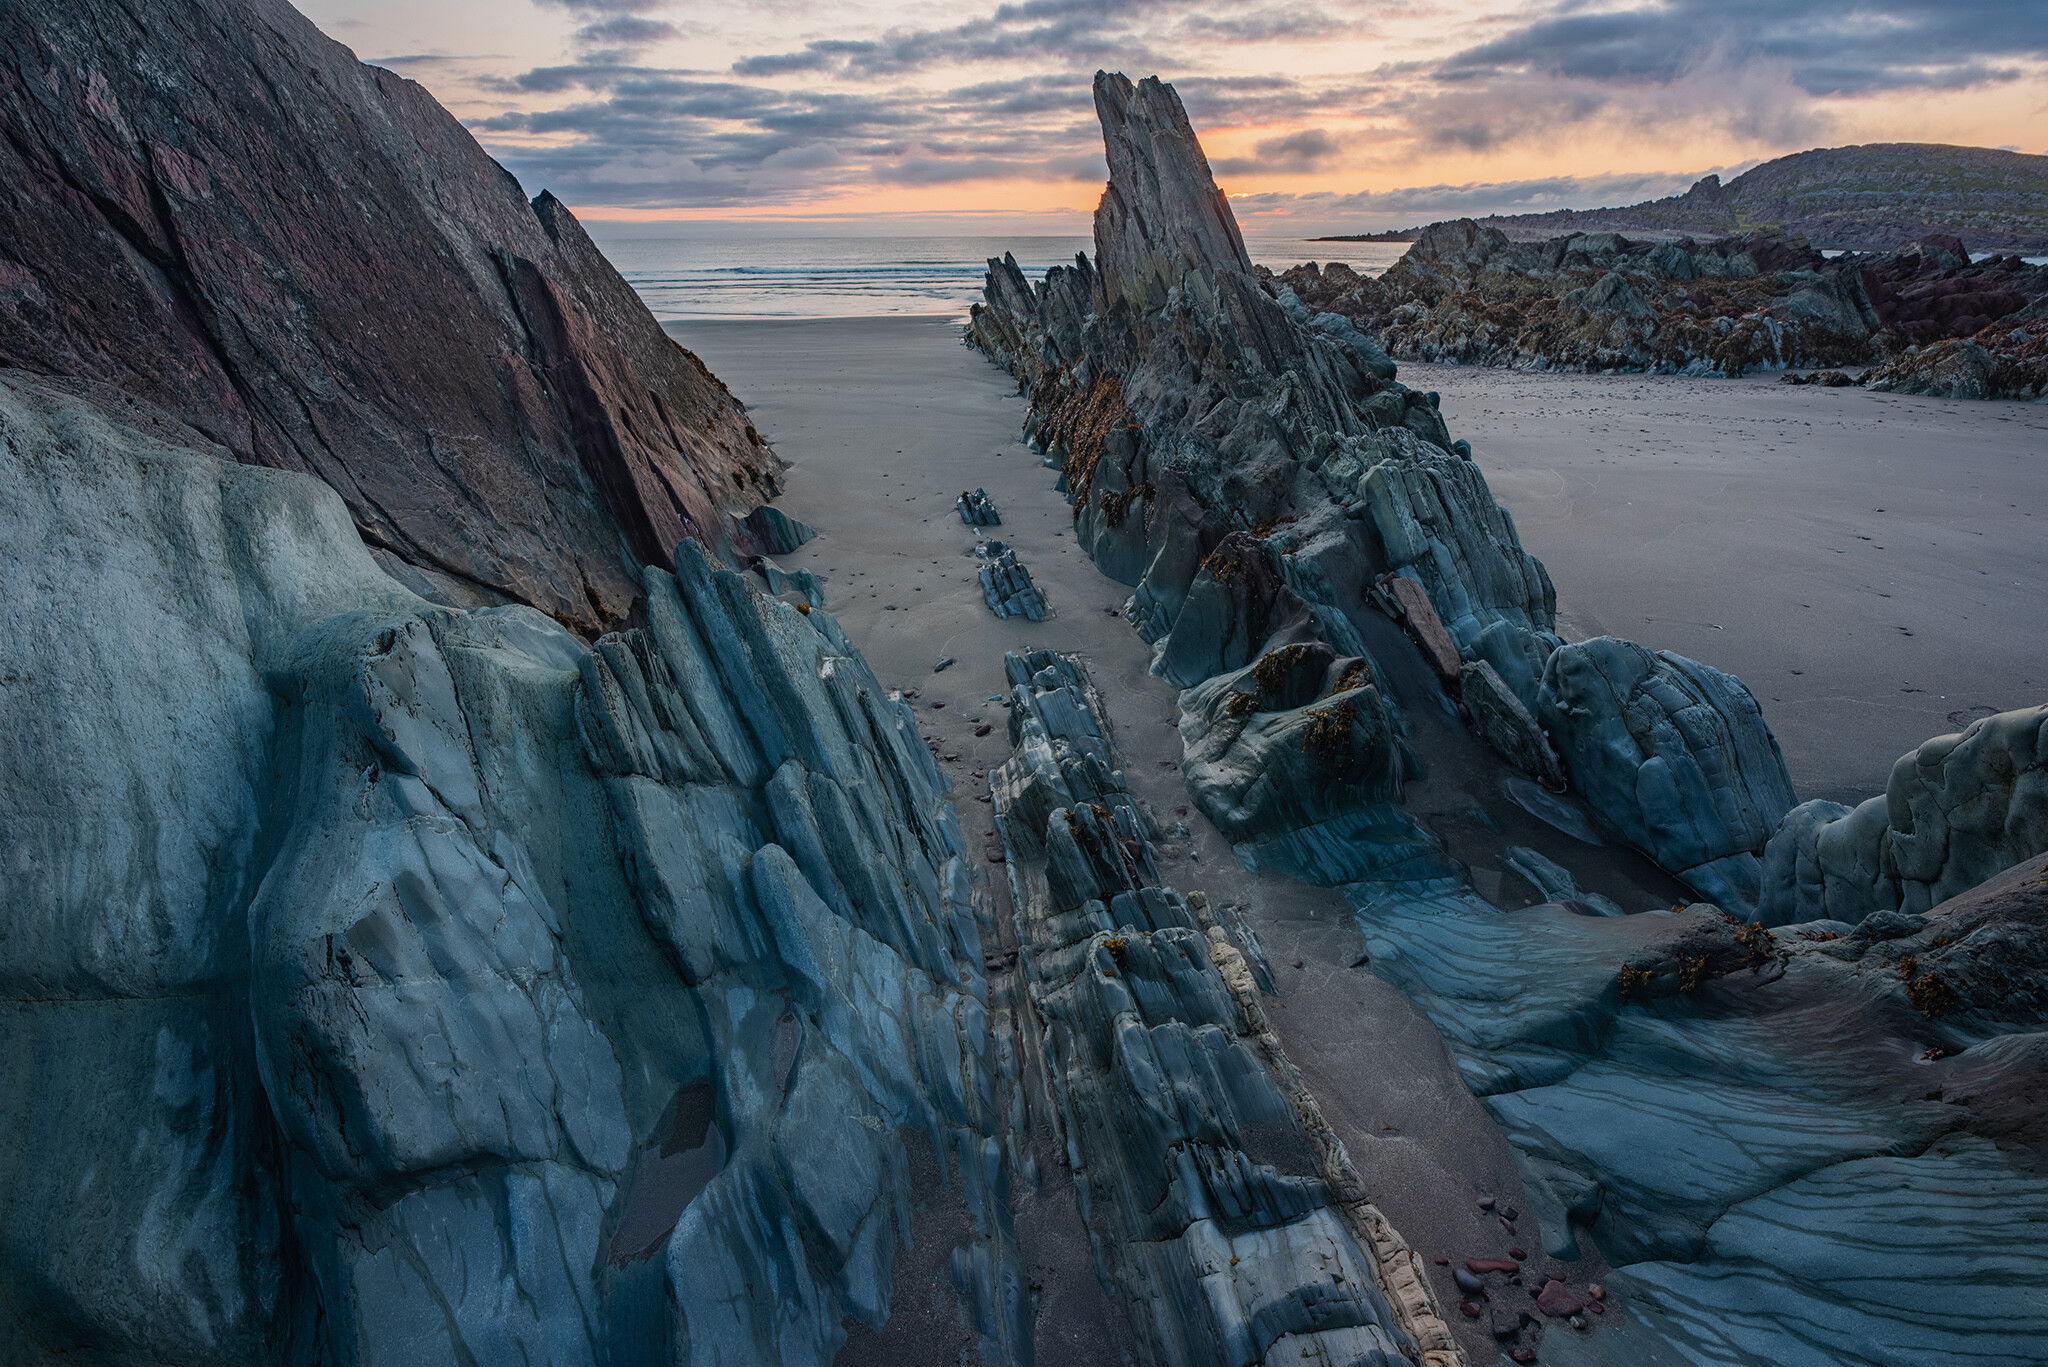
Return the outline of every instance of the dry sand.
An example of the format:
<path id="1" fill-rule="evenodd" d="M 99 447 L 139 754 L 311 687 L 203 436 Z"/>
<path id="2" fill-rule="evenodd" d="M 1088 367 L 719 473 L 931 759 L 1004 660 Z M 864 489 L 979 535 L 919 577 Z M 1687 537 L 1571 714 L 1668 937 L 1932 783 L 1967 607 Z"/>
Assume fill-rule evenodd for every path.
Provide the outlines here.
<path id="1" fill-rule="evenodd" d="M 1802 796 L 1854 801 L 1880 791 L 1896 757 L 1979 716 L 2048 701 L 2048 405 L 1957 401 L 1780 384 L 1767 377 L 1721 380 L 1527 373 L 1408 363 L 1400 377 L 1413 387 L 1438 390 L 1453 434 L 1468 439 L 1497 496 L 1514 514 L 1526 545 L 1550 567 L 1567 635 L 1616 634 L 1704 661 L 1743 677 L 1762 701 Z"/>
<path id="2" fill-rule="evenodd" d="M 1549 562 L 1575 635 L 1609 630 L 1733 669 L 1758 688 L 1806 794 L 1855 797 L 1877 790 L 1898 753 L 1967 717 L 2048 696 L 2040 606 L 2048 484 L 2048 410 L 2004 404 L 1970 405 L 1755 383 L 1538 375 L 1410 365 L 1403 379 L 1440 390 L 1453 433 L 1467 437 L 1531 547 Z M 913 704 L 953 783 L 971 847 L 993 839 L 983 773 L 1007 757 L 1002 652 L 1043 646 L 1081 653 L 1105 693 L 1131 785 L 1169 835 L 1164 873 L 1178 886 L 1244 905 L 1276 971 L 1275 1025 L 1392 1221 L 1425 1255 L 1498 1253 L 1502 1233 L 1474 1202 L 1492 1192 L 1526 1207 L 1501 1133 L 1459 1081 L 1440 1038 L 1406 998 L 1355 963 L 1361 943 L 1337 895 L 1247 873 L 1189 804 L 1180 776 L 1173 690 L 1148 673 L 1150 651 L 1117 614 L 1128 590 L 1102 576 L 1077 548 L 1054 475 L 1016 439 L 1024 408 L 1007 377 L 959 342 L 957 325 L 927 318 L 669 324 L 752 409 L 757 423 L 792 467 L 780 506 L 822 534 L 781 564 L 818 573 L 834 611 L 887 685 L 920 692 Z M 1044 624 L 994 619 L 979 598 L 970 531 L 952 509 L 958 491 L 985 486 L 1005 520 L 993 533 L 1016 547 L 1057 614 Z M 1493 1355 L 1485 1332 L 1458 1319 L 1478 1362 Z"/>

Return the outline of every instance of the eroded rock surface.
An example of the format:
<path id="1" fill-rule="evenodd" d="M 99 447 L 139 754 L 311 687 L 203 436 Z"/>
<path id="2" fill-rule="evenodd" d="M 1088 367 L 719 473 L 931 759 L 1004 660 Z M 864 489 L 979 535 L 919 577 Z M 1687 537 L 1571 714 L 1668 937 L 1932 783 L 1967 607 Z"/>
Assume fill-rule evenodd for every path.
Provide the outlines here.
<path id="1" fill-rule="evenodd" d="M 523 601 L 592 634 L 626 618 L 645 564 L 665 564 L 679 538 L 722 544 L 728 521 L 775 492 L 777 464 L 722 384 L 669 339 L 561 203 L 545 193 L 532 201 L 417 84 L 359 62 L 281 0 L 79 0 L 59 5 L 9 5 L 0 15 L 0 184 L 0 364 L 112 384 L 159 407 L 248 463 L 314 473 L 341 494 L 364 537 L 412 586 L 459 605 Z"/>
<path id="2" fill-rule="evenodd" d="M 645 571 L 648 625 L 585 644 L 533 608 L 458 610 L 423 602 L 375 565 L 339 497 L 308 476 L 238 464 L 194 433 L 103 391 L 89 399 L 8 371 L 0 385 L 7 594 L 24 609 L 5 646 L 5 859 L 14 901 L 0 955 L 4 1333 L 10 1362 L 829 1362 L 851 1323 L 879 1324 L 890 1311 L 890 1268 L 917 1209 L 952 1203 L 957 1324 L 997 1362 L 1029 1351 L 1006 1227 L 981 951 L 953 809 L 906 707 L 888 697 L 828 616 L 778 602 L 683 544 L 674 571 Z"/>
<path id="3" fill-rule="evenodd" d="M 1019 617 L 1032 621 L 1041 621 L 1053 615 L 1043 595 L 1014 551 L 999 539 L 976 544 L 975 555 L 982 563 L 977 572 L 984 599 L 991 613 L 1000 618 Z"/>
<path id="4" fill-rule="evenodd" d="M 1447 1268 L 1438 1277 L 1523 1356 L 1558 1363 L 1813 1364 L 2025 1361 L 2048 1330 L 2034 1286 L 2048 1270 L 2025 1231 L 2048 1214 L 2043 1088 L 2039 859 L 1940 906 L 1771 929 L 1750 917 L 1796 865 L 1798 891 L 1836 879 L 1861 899 L 1880 854 L 1859 852 L 1819 875 L 1814 830 L 1847 846 L 1874 818 L 1801 808 L 1761 859 L 1795 796 L 1774 742 L 1748 690 L 1711 667 L 1610 639 L 1565 644 L 1556 634 L 1549 585 L 1431 396 L 1406 391 L 1365 335 L 1250 276 L 1170 91 L 1105 75 L 1096 87 L 1113 179 L 1097 222 L 1098 252 L 1032 286 L 1009 260 L 994 262 L 969 337 L 1017 376 L 1032 404 L 1027 431 L 1061 463 L 1079 537 L 1107 573 L 1136 587 L 1126 615 L 1157 646 L 1156 669 L 1182 688 L 1183 765 L 1196 801 L 1258 869 L 1344 890 L 1358 913 L 1367 963 L 1424 1007 L 1517 1152 L 1534 1202 L 1518 1233 L 1547 1256 L 1528 1309 L 1499 1300 L 1495 1266 Z M 1920 878 L 1980 878 L 2026 847 L 2038 811 L 2038 720 L 1932 748 L 1909 790 L 1930 819 L 1903 823 Z M 1657 889 L 1616 836 L 1720 902 L 1645 897 Z M 1356 710 L 1319 758 L 1309 718 L 1341 698 Z M 1635 316 L 1628 280 L 1595 281 L 1584 303 Z M 1572 1270 L 1594 1248 L 1617 1271 L 1594 1293 Z"/>
<path id="5" fill-rule="evenodd" d="M 1095 88 L 1112 178 L 1096 218 L 1097 253 L 1030 285 L 1012 260 L 991 261 L 986 298 L 971 314 L 969 339 L 1014 373 L 1031 399 L 1030 436 L 1060 460 L 1079 540 L 1109 575 L 1134 584 L 1133 621 L 1160 649 L 1158 668 L 1186 693 L 1195 794 L 1224 829 L 1248 836 L 1241 795 L 1255 789 L 1251 775 L 1211 782 L 1220 696 L 1202 682 L 1245 667 L 1280 646 L 1319 641 L 1333 657 L 1359 658 L 1390 606 L 1440 657 L 1436 667 L 1453 695 L 1463 686 L 1465 662 L 1485 665 L 1471 722 L 1517 763 L 1554 782 L 1560 772 L 1542 737 L 1516 733 L 1523 714 L 1555 729 L 1542 698 L 1547 665 L 1559 650 L 1553 588 L 1463 443 L 1452 438 L 1434 396 L 1401 387 L 1385 354 L 1345 321 L 1273 292 L 1252 269 L 1177 98 L 1167 86 L 1104 74 Z M 1697 868 L 1713 893 L 1739 905 L 1754 895 L 1754 879 L 1719 877 L 1720 860 L 1754 861 L 1790 798 L 1790 785 L 1760 713 L 1738 681 L 1717 675 L 1715 726 L 1684 725 L 1699 713 L 1672 703 L 1679 724 L 1648 722 L 1640 689 L 1581 690 L 1571 702 L 1575 738 L 1562 770 L 1622 836 L 1680 872 Z M 1713 805 L 1686 808 L 1697 834 L 1681 852 L 1668 836 L 1675 793 L 1659 780 L 1676 766 L 1719 793 Z M 1391 761 L 1393 726 L 1372 706 L 1350 709 L 1364 726 L 1386 732 L 1370 771 Z M 1268 745 L 1253 769 L 1300 752 L 1305 738 Z M 1274 793 L 1301 787 L 1278 768 L 1264 785 Z M 1255 720 L 1239 729 L 1255 743 L 1275 725 Z M 1609 752 L 1636 747 L 1633 766 Z"/>
<path id="6" fill-rule="evenodd" d="M 2031 855 L 2048 852 L 2048 707 L 2034 707 L 1983 718 L 1959 734 L 1934 738 L 1899 760 L 1882 795 L 1853 808 L 1818 800 L 1795 809 L 1771 840 L 1764 859 L 1762 918 L 1774 925 L 1818 919 L 1857 922 L 1877 911 L 1918 913 L 1981 884 Z"/>
<path id="7" fill-rule="evenodd" d="M 1077 1184 L 1104 1272 L 1135 1308 L 1139 1333 L 1152 1362 L 1225 1366 L 1316 1360 L 1370 1367 L 1462 1363 L 1413 1256 L 1372 1207 L 1348 1157 L 1266 1029 L 1252 966 L 1201 900 L 1160 884 L 1150 819 L 1124 788 L 1100 699 L 1075 660 L 1050 651 L 1010 655 L 1012 759 L 992 777 L 1031 1001 Z"/>
<path id="8" fill-rule="evenodd" d="M 1270 278 L 1311 309 L 1341 315 L 1400 358 L 1544 370 L 1627 371 L 1725 376 L 1761 369 L 1882 365 L 1871 377 L 1875 387 L 1973 397 L 2037 397 L 2044 379 L 2023 321 L 2048 291 L 2048 271 L 2010 255 L 1974 263 L 1954 237 L 1932 236 L 1893 252 L 1827 257 L 1796 235 L 1753 233 L 1704 241 L 1634 241 L 1606 232 L 1578 233 L 1542 241 L 1513 241 L 1499 229 L 1466 219 L 1433 224 L 1383 276 L 1366 278 L 1342 263 L 1300 265 Z"/>

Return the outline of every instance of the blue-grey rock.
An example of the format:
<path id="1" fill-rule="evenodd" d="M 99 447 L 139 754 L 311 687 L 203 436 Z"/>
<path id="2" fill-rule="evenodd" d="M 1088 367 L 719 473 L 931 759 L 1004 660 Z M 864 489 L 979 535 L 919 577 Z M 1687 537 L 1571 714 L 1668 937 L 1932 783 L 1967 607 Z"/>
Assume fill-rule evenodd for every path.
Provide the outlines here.
<path id="1" fill-rule="evenodd" d="M 788 554 L 816 537 L 816 529 L 788 515 L 774 505 L 762 504 L 751 511 L 739 522 L 744 538 L 756 552 L 770 556 Z"/>
<path id="2" fill-rule="evenodd" d="M 1298 829 L 1359 808 L 1398 804 L 1403 766 L 1392 715 L 1363 660 L 1341 659 L 1319 644 L 1280 646 L 1244 668 L 1208 680 L 1182 693 L 1180 727 L 1184 749 L 1183 769 L 1192 798 L 1227 837 L 1237 839 Z"/>
<path id="3" fill-rule="evenodd" d="M 1000 525 L 1001 519 L 997 509 L 984 490 L 979 488 L 969 492 L 963 492 L 955 502 L 963 524 L 973 527 Z"/>
<path id="4" fill-rule="evenodd" d="M 0 375 L 0 462 L 13 495 L 0 515 L 5 585 L 20 617 L 4 648 L 6 862 L 16 900 L 1 942 L 0 1168 L 13 1240 L 0 1263 L 0 1310 L 11 1362 L 61 1362 L 87 1344 L 106 1363 L 830 1362 L 851 1323 L 882 1324 L 911 1206 L 940 1198 L 915 1178 L 912 1149 L 937 1151 L 957 1202 L 993 1214 L 958 1224 L 961 1315 L 999 1361 L 1027 1352 L 1020 1276 L 1002 1215 L 1006 1178 L 979 937 L 958 828 L 932 756 L 829 617 L 773 600 L 689 547 L 644 578 L 647 626 L 585 644 L 542 613 L 517 605 L 463 612 L 418 600 L 377 568 L 338 497 L 309 476 L 234 464 L 189 433 L 100 393 L 91 401 L 12 374 Z"/>
<path id="5" fill-rule="evenodd" d="M 1548 738 L 1530 710 L 1489 661 L 1464 661 L 1460 673 L 1460 697 L 1469 712 L 1474 730 L 1499 754 L 1524 773 L 1552 787 L 1564 786 L 1563 768 Z"/>
<path id="6" fill-rule="evenodd" d="M 2048 870 L 2029 860 L 1922 915 L 1890 910 L 1777 934 L 1753 921 L 1766 845 L 1795 800 L 1780 754 L 1749 690 L 1719 670 L 1608 638 L 1566 646 L 1556 634 L 1550 586 L 1430 397 L 1395 386 L 1335 329 L 1247 273 L 1240 241 L 1170 91 L 1105 75 L 1097 86 L 1113 182 L 1097 220 L 1097 252 L 1031 286 L 1011 259 L 994 262 L 968 337 L 1016 376 L 1032 403 L 1026 434 L 1060 466 L 1082 546 L 1135 594 L 1130 615 L 1181 695 L 1190 789 L 1257 872 L 1343 888 L 1355 907 L 1369 965 L 1424 1009 L 1517 1154 L 1541 1246 L 1559 1260 L 1596 1251 L 1616 1267 L 1608 1312 L 1585 1335 L 1546 1335 L 1545 1360 L 1606 1364 L 2024 1362 L 2048 1328 L 2038 1296 L 2047 1253 L 2014 1233 L 2044 1212 L 2041 1021 L 2048 1018 Z M 1045 862 L 1043 899 L 1069 951 L 1048 976 L 1065 988 L 1115 967 L 1137 1015 L 1168 994 L 1130 941 L 1186 932 L 1088 893 L 1152 876 L 1099 725 L 1047 726 L 1033 708 L 1080 712 L 1087 692 L 1051 665 L 1028 667 L 1012 683 L 1047 673 L 1047 688 L 1011 710 L 1021 749 L 1005 819 L 1016 867 Z M 1992 868 L 2021 793 L 2038 813 L 2038 760 L 2008 763 L 2002 788 L 1983 740 L 1965 762 L 1920 781 L 1923 807 L 1963 800 L 1964 869 Z M 1370 780 L 1347 792 L 1309 771 L 1295 726 L 1329 695 L 1330 669 L 1360 659 L 1379 704 L 1350 734 Z M 1389 573 L 1427 605 L 1450 645 L 1432 666 L 1375 599 Z M 1584 890 L 1597 880 L 1660 904 L 1682 899 L 1624 841 L 1714 900 L 1623 916 L 1624 902 Z M 1477 870 L 1520 876 L 1551 902 L 1507 913 L 1474 890 Z M 1838 810 L 1804 809 L 1798 869 L 1822 868 L 1813 833 L 1862 829 Z M 1449 730 L 1448 681 L 1503 765 Z M 1604 841 L 1570 794 L 1556 798 L 1508 766 L 1566 782 L 1617 841 Z M 1674 250 L 1657 267 L 1673 275 L 1742 265 L 1682 260 Z M 1578 270 L 1615 244 L 1577 242 Z M 1913 854 L 1941 844 L 1916 816 Z M 1862 886 L 1876 854 L 1846 860 Z M 1145 971 L 1125 975 L 1106 939 Z M 1600 309 L 1630 303 L 1611 281 Z"/>
<path id="7" fill-rule="evenodd" d="M 991 540 L 977 545 L 975 555 L 984 562 L 977 573 L 983 596 L 990 611 L 999 618 L 1019 617 L 1032 621 L 1042 621 L 1052 616 L 1052 611 L 1013 550 L 1001 541 Z"/>
<path id="8" fill-rule="evenodd" d="M 1624 837 L 1707 898 L 1733 911 L 1752 912 L 1760 892 L 1761 851 L 1796 800 L 1783 758 L 1752 694 L 1734 677 L 1682 657 L 1607 636 L 1562 647 L 1552 654 L 1544 672 L 1539 713 L 1578 789 L 1597 813 Z"/>
<path id="9" fill-rule="evenodd" d="M 1012 756 L 991 778 L 1015 892 L 1016 929 L 1054 1105 L 1065 1119 L 1069 1155 L 1104 1275 L 1131 1307 L 1148 1359 L 1162 1364 L 1283 1363 L 1309 1358 L 1375 1367 L 1458 1359 L 1412 1252 L 1389 1240 L 1336 1139 L 1263 1028 L 1251 972 L 1241 951 L 1201 903 L 1159 883 L 1150 822 L 1121 784 L 1094 689 L 1071 657 L 1035 651 L 1005 658 L 1013 685 Z"/>
<path id="10" fill-rule="evenodd" d="M 1818 800 L 1792 810 L 1765 849 L 1761 912 L 1766 924 L 1779 925 L 1821 918 L 1855 922 L 1878 910 L 1919 912 L 1982 883 L 2032 855 L 2048 851 L 2048 707 L 2030 707 L 1979 719 L 1961 733 L 1932 739 L 1897 761 L 1883 794 L 1852 809 Z"/>

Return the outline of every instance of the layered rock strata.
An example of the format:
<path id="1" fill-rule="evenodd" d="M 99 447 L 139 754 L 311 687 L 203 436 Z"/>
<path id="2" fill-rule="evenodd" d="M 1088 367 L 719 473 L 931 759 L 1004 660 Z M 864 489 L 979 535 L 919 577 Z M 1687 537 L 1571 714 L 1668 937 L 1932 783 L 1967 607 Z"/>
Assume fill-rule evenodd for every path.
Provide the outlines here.
<path id="1" fill-rule="evenodd" d="M 422 601 L 377 568 L 339 497 L 308 476 L 238 464 L 195 434 L 105 394 L 93 401 L 12 374 L 0 384 L 7 594 L 24 609 L 5 649 L 7 872 L 16 896 L 0 961 L 6 1019 L 0 1185 L 7 1193 L 0 1301 L 10 1362 L 829 1362 L 852 1322 L 879 1324 L 889 1312 L 889 1268 L 920 1207 L 955 1206 L 959 1314 L 993 1361 L 1027 1352 L 1006 1223 L 980 948 L 956 820 L 907 708 L 887 696 L 827 615 L 775 601 L 682 543 L 674 568 L 644 571 L 647 625 L 586 644 L 533 608 L 450 609 Z"/>
<path id="2" fill-rule="evenodd" d="M 1557 637 L 1548 583 L 1430 397 L 1399 387 L 1386 356 L 1351 324 L 1260 288 L 1170 90 L 1105 75 L 1096 88 L 1113 178 L 1097 220 L 1098 252 L 1032 286 L 1009 261 L 995 262 L 969 337 L 1017 376 L 1031 403 L 1028 432 L 1061 462 L 1078 534 L 1105 572 L 1135 586 L 1126 615 L 1156 646 L 1155 669 L 1181 688 L 1183 769 L 1197 803 L 1257 869 L 1345 891 L 1366 938 L 1362 959 L 1422 1005 L 1520 1157 L 1545 1266 L 1535 1313 L 1545 1362 L 1810 1365 L 2023 1361 L 2048 1326 L 2028 1288 L 2048 1270 L 2023 1231 L 2048 1212 L 2042 1096 L 2041 855 L 2027 857 L 2041 807 L 2034 712 L 1930 745 L 1875 815 L 1793 807 L 1793 791 L 1753 696 L 1719 670 L 1608 638 L 1567 644 Z M 1750 916 L 1789 897 L 1799 917 L 1881 899 L 1875 913 L 1773 931 Z M 1511 1330 L 1531 1319 L 1503 1288 L 1472 1272 L 1475 1313 Z M 1606 1301 L 1551 1283 L 1596 1250 L 1614 1270 Z M 1678 906 L 1617 842 L 1637 848 L 1714 900 Z"/>
<path id="3" fill-rule="evenodd" d="M 1041 621 L 1053 615 L 1043 595 L 1033 581 L 1027 568 L 1018 560 L 1015 551 L 998 539 L 977 543 L 974 554 L 982 563 L 977 572 L 982 594 L 990 612 L 999 618 L 1018 617 L 1031 621 Z"/>
<path id="4" fill-rule="evenodd" d="M 0 365 L 109 383 L 160 408 L 247 463 L 313 473 L 341 494 L 365 540 L 411 587 L 456 605 L 526 602 L 588 634 L 623 622 L 641 588 L 640 566 L 665 563 L 679 538 L 723 545 L 729 522 L 775 492 L 778 466 L 724 386 L 670 340 L 557 199 L 528 197 L 417 84 L 359 62 L 281 0 L 81 0 L 56 6 L 8 5 L 0 20 Z"/>
<path id="5" fill-rule="evenodd" d="M 1894 253 L 1826 257 L 1801 238 L 1756 233 L 1710 241 L 1633 241 L 1608 233 L 1584 233 L 1535 242 L 1512 241 L 1498 229 L 1459 219 L 1426 228 L 1398 263 L 1376 279 L 1341 264 L 1299 266 L 1269 278 L 1312 310 L 1342 315 L 1403 359 L 1547 370 L 1630 371 L 1725 376 L 1761 369 L 1837 368 L 1883 361 L 1872 383 L 1964 397 L 2036 397 L 2042 387 L 2026 345 L 2040 330 L 2023 327 L 2029 306 L 2048 295 L 2048 269 L 2005 256 L 1974 263 L 1954 237 L 1931 237 Z M 1970 340 L 1987 357 L 1975 382 L 1913 385 L 1908 380 Z"/>
<path id="6" fill-rule="evenodd" d="M 1050 651 L 1008 655 L 1013 757 L 991 777 L 1036 1035 L 1099 1262 L 1130 1305 L 1149 1361 L 1167 1364 L 1289 1363 L 1306 1359 L 1378 1367 L 1463 1364 L 1423 1278 L 1419 1261 L 1371 1206 L 1363 1184 L 1266 1024 L 1252 967 L 1200 898 L 1161 885 L 1150 819 L 1124 787 L 1100 698 L 1074 659 Z"/>
<path id="7" fill-rule="evenodd" d="M 2048 707 L 2033 707 L 1981 719 L 1959 734 L 1933 738 L 1897 761 L 1883 794 L 1853 808 L 1817 800 L 1793 809 L 1766 849 L 1761 919 L 1773 925 L 1821 919 L 1858 923 L 1877 911 L 1919 914 L 1982 883 L 2031 856 L 2048 851 Z"/>
<path id="8" fill-rule="evenodd" d="M 970 492 L 964 491 L 956 501 L 956 506 L 964 526 L 976 527 L 1000 525 L 1001 519 L 998 511 L 983 489 L 978 488 Z"/>
<path id="9" fill-rule="evenodd" d="M 1746 690 L 1724 675 L 1702 696 L 1703 670 L 1673 657 L 1634 652 L 1626 686 L 1585 687 L 1587 646 L 1559 655 L 1553 587 L 1429 395 L 1398 385 L 1386 355 L 1347 321 L 1275 295 L 1255 273 L 1175 95 L 1165 85 L 1104 75 L 1096 87 L 1112 178 L 1097 216 L 1097 252 L 1031 286 L 1010 258 L 991 263 L 986 299 L 971 314 L 969 339 L 1016 375 L 1031 399 L 1030 436 L 1060 458 L 1079 540 L 1107 573 L 1136 587 L 1129 614 L 1159 651 L 1160 671 L 1189 692 L 1190 776 L 1225 829 L 1240 830 L 1233 785 L 1200 780 L 1221 722 L 1272 735 L 1262 688 L 1236 691 L 1250 701 L 1217 700 L 1196 685 L 1247 666 L 1279 677 L 1291 669 L 1271 652 L 1317 643 L 1329 662 L 1361 658 L 1390 598 L 1412 630 L 1444 642 L 1451 694 L 1463 689 L 1463 663 L 1485 664 L 1474 724 L 1539 778 L 1558 776 L 1548 741 L 1520 725 L 1525 718 L 1584 737 L 1563 767 L 1604 819 L 1639 848 L 1701 878 L 1697 890 L 1740 906 L 1755 895 L 1757 856 L 1793 797 L 1776 746 Z M 1373 697 L 1344 697 L 1347 666 L 1327 668 L 1316 687 L 1290 686 L 1282 710 L 1304 714 L 1278 729 L 1280 748 L 1315 749 L 1338 724 L 1380 730 L 1362 772 L 1380 772 L 1380 797 L 1398 784 L 1400 765 Z M 1703 793 L 1713 800 L 1678 813 L 1673 806 Z M 1293 788 L 1276 769 L 1271 789 Z M 1635 746 L 1632 760 L 1606 747 Z"/>

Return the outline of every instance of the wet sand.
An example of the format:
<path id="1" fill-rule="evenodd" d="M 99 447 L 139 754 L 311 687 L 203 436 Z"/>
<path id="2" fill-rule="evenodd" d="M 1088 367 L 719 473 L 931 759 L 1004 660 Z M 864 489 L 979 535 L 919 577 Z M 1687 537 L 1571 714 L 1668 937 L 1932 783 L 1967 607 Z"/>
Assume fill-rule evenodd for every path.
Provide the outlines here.
<path id="1" fill-rule="evenodd" d="M 1802 796 L 1854 801 L 1880 791 L 1896 757 L 1979 716 L 2048 701 L 2048 404 L 1960 401 L 1781 385 L 1772 377 L 1720 380 L 1526 373 L 1406 363 L 1403 382 L 1439 392 L 1453 434 L 1468 439 L 1498 498 L 1514 513 L 1525 544 L 1550 567 L 1568 636 L 1614 633 L 1707 662 L 1743 677 L 1762 701 Z"/>

